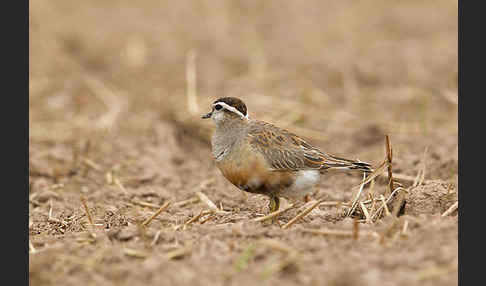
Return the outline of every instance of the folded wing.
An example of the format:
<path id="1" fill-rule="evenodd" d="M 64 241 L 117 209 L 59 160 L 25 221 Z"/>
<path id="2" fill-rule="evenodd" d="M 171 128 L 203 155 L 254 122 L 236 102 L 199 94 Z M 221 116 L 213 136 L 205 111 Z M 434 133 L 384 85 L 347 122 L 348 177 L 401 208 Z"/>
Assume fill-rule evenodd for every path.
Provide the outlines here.
<path id="1" fill-rule="evenodd" d="M 292 133 L 268 123 L 260 121 L 255 121 L 250 127 L 248 134 L 248 139 L 251 147 L 262 154 L 266 159 L 272 170 L 277 171 L 319 170 L 330 169 L 357 170 L 368 172 L 372 171 L 370 164 L 363 162 L 341 158 L 336 156 L 325 153 L 307 143 L 305 140 Z"/>

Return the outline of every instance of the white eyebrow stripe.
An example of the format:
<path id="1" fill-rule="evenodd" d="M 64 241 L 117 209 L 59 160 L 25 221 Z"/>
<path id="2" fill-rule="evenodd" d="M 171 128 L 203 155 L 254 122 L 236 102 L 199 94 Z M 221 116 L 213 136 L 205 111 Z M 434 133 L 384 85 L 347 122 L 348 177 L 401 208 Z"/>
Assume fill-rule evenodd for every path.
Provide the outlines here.
<path id="1" fill-rule="evenodd" d="M 224 102 L 217 102 L 212 105 L 214 106 L 218 104 L 222 106 L 226 109 L 237 114 L 241 117 L 248 119 L 248 114 L 246 115 L 244 115 L 237 109 L 236 108 L 229 105 Z"/>

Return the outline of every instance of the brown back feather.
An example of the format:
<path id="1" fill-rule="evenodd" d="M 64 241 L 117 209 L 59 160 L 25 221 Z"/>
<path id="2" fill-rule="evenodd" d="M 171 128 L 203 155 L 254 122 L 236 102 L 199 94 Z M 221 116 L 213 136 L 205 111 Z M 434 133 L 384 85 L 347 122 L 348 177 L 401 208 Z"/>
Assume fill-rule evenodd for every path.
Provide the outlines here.
<path id="1" fill-rule="evenodd" d="M 317 170 L 333 168 L 346 169 L 356 169 L 368 172 L 371 171 L 370 165 L 363 162 L 359 162 L 338 157 L 325 153 L 314 147 L 298 136 L 286 130 L 265 122 L 256 120 L 249 123 L 248 139 L 251 147 L 264 155 L 272 170 L 278 171 Z"/>

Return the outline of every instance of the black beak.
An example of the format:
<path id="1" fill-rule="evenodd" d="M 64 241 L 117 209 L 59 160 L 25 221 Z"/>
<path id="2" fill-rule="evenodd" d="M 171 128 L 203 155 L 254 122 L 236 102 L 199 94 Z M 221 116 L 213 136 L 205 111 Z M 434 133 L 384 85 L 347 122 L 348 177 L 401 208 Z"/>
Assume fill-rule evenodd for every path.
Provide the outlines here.
<path id="1" fill-rule="evenodd" d="M 201 116 L 202 119 L 206 119 L 211 118 L 212 114 L 212 111 L 208 113 Z"/>

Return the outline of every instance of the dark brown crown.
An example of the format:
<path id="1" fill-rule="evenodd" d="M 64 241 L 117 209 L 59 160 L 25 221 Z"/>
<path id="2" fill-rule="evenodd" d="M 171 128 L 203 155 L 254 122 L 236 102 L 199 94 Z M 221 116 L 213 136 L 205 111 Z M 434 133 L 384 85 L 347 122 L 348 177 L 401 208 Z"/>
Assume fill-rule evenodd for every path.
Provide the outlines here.
<path id="1" fill-rule="evenodd" d="M 223 97 L 218 99 L 213 103 L 222 102 L 223 102 L 235 108 L 239 111 L 245 116 L 247 115 L 247 108 L 243 101 L 238 98 L 234 97 Z"/>

